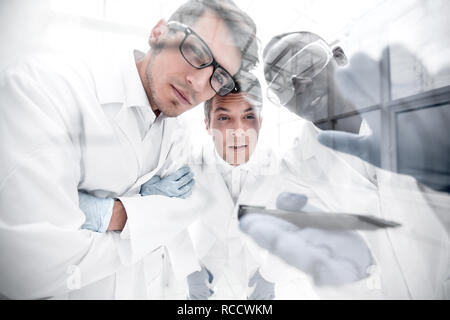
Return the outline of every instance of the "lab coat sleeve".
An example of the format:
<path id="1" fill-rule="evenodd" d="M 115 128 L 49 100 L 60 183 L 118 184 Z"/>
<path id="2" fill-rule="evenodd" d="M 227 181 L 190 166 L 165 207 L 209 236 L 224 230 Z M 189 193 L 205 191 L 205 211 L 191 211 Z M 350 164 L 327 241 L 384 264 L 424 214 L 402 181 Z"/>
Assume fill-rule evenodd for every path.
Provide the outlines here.
<path id="1" fill-rule="evenodd" d="M 112 274 L 122 265 L 116 248 L 115 235 L 111 233 L 101 234 L 79 229 L 84 221 L 84 215 L 78 207 L 77 185 L 80 177 L 80 155 L 68 134 L 67 127 L 61 119 L 61 106 L 52 101 L 51 96 L 39 83 L 24 75 L 11 73 L 0 77 L 0 183 L 0 293 L 10 298 L 29 299 L 41 298 L 65 294 L 71 290 L 89 285 Z"/>
<path id="2" fill-rule="evenodd" d="M 124 232 L 122 232 L 121 237 L 130 240 L 130 251 L 131 255 L 126 263 L 134 263 L 146 255 L 159 247 L 168 245 L 178 241 L 183 237 L 185 249 L 189 248 L 190 256 L 187 251 L 182 253 L 171 244 L 169 249 L 173 262 L 181 260 L 175 257 L 179 252 L 184 259 L 193 258 L 185 261 L 189 265 L 193 265 L 194 254 L 194 250 L 191 239 L 187 231 L 189 226 L 198 218 L 200 213 L 204 211 L 206 206 L 210 200 L 206 191 L 200 186 L 194 185 L 194 189 L 192 195 L 185 199 L 173 198 L 157 195 L 151 195 L 143 197 L 138 196 L 134 197 L 119 197 L 125 207 L 127 214 L 127 221 Z"/>
<path id="3" fill-rule="evenodd" d="M 450 240 L 446 229 L 436 210 L 450 209 L 450 197 L 444 193 L 424 194 L 414 177 L 394 173 L 381 169 L 377 169 L 377 178 L 379 182 L 380 204 L 384 218 L 400 222 L 402 226 L 389 232 L 393 248 L 411 297 L 415 299 L 443 298 L 446 285 L 450 275 Z"/>
<path id="4" fill-rule="evenodd" d="M 426 201 L 437 217 L 443 226 L 448 235 L 450 236 L 450 194 L 441 192 L 438 192 L 420 184 L 418 185 Z"/>
<path id="5" fill-rule="evenodd" d="M 166 246 L 176 278 L 182 278 L 194 271 L 199 267 L 194 251 L 193 245 L 187 229 L 189 225 L 193 223 L 204 209 L 205 204 L 209 202 L 207 194 L 200 186 L 194 185 L 192 195 L 185 199 L 175 198 L 160 195 L 138 196 L 131 197 L 129 196 L 119 197 L 127 212 L 127 223 L 121 235 L 122 239 L 130 239 L 130 250 L 119 250 L 131 254 L 123 259 L 127 264 L 136 262 L 149 253 L 162 246 Z M 191 155 L 188 135 L 182 134 L 186 131 L 184 122 L 166 120 L 166 129 L 163 143 L 167 143 L 169 151 L 163 162 L 153 171 L 141 178 L 135 185 L 135 189 L 139 189 L 141 184 L 156 174 L 162 176 L 172 173 L 187 164 Z"/>
<path id="6" fill-rule="evenodd" d="M 186 228 L 184 231 L 183 231 L 168 242 L 166 246 L 169 256 L 171 263 L 172 269 L 177 280 L 180 280 L 187 277 L 190 274 L 196 271 L 200 271 L 201 267 L 199 261 L 196 256 L 189 232 Z"/>

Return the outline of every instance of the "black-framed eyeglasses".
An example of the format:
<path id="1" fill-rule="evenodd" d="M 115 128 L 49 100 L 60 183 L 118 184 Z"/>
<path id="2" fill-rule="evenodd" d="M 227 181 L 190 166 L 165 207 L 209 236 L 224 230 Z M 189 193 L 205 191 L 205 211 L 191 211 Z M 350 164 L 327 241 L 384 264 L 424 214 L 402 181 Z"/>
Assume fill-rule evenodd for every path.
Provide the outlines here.
<path id="1" fill-rule="evenodd" d="M 210 84 L 213 90 L 220 96 L 225 96 L 231 92 L 239 92 L 239 88 L 232 75 L 215 60 L 211 51 L 206 43 L 189 27 L 181 23 L 172 20 L 168 25 L 170 29 L 178 31 L 183 31 L 185 35 L 179 46 L 180 53 L 191 66 L 197 69 L 202 69 L 213 65 L 213 72 L 210 78 Z"/>

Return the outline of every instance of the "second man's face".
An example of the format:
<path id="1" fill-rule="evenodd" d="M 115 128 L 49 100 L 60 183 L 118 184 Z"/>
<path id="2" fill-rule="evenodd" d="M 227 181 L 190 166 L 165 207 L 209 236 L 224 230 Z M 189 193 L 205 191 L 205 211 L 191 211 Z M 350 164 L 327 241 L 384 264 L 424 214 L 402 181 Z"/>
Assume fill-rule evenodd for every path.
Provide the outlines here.
<path id="1" fill-rule="evenodd" d="M 250 158 L 257 144 L 261 123 L 260 112 L 248 101 L 246 94 L 230 94 L 225 97 L 215 96 L 210 111 L 210 122 L 206 124 L 208 132 L 212 135 L 217 152 L 225 161 L 231 165 L 236 166 L 246 163 Z"/>

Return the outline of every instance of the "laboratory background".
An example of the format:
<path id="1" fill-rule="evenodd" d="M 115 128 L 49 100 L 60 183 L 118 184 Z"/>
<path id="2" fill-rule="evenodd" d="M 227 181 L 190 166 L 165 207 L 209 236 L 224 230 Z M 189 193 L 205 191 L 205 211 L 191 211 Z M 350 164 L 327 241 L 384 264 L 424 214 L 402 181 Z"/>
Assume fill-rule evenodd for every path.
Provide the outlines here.
<path id="1" fill-rule="evenodd" d="M 237 5 L 255 20 L 260 48 L 260 62 L 254 74 L 259 77 L 263 92 L 263 124 L 260 138 L 281 156 L 292 146 L 300 122 L 305 121 L 296 114 L 270 101 L 266 95 L 268 85 L 264 79 L 263 49 L 274 36 L 288 32 L 305 31 L 316 33 L 332 47 L 340 46 L 349 61 L 359 54 L 378 62 L 378 66 L 370 79 L 378 84 L 366 94 L 371 97 L 351 107 L 341 102 L 335 82 L 323 72 L 325 82 L 320 97 L 306 116 L 320 129 L 358 133 L 362 117 L 370 123 L 373 132 L 379 135 L 381 152 L 381 168 L 418 177 L 437 192 L 450 193 L 450 0 L 280 0 L 274 1 L 234 0 Z M 48 51 L 78 56 L 89 56 L 100 51 L 113 52 L 121 48 L 132 48 L 147 52 L 150 31 L 160 18 L 166 19 L 186 0 L 0 0 L 0 71 L 13 64 L 26 55 L 36 52 Z M 198 106 L 180 116 L 191 119 L 191 134 L 200 144 L 210 138 L 205 130 L 203 106 Z M 448 228 L 450 220 L 447 215 L 443 222 Z M 421 237 L 408 232 L 407 237 Z M 418 153 L 411 156 L 411 149 Z"/>
<path id="2" fill-rule="evenodd" d="M 253 18 L 257 25 L 261 51 L 273 36 L 287 32 L 308 31 L 316 33 L 332 46 L 339 45 L 350 59 L 354 54 L 362 53 L 381 63 L 379 74 L 372 75 L 382 80 L 382 84 L 372 94 L 377 97 L 373 103 L 357 105 L 357 111 L 336 102 L 334 84 L 330 82 L 324 95 L 308 117 L 320 128 L 356 132 L 359 126 L 361 114 L 383 127 L 382 145 L 383 168 L 409 174 L 420 170 L 427 182 L 438 190 L 450 191 L 450 148 L 448 143 L 437 144 L 436 141 L 447 141 L 450 134 L 450 108 L 448 103 L 450 86 L 450 2 L 446 0 L 401 0 L 397 1 L 379 0 L 346 0 L 337 2 L 328 0 L 284 0 L 276 1 L 236 0 L 237 4 Z M 79 55 L 88 55 L 94 52 L 128 47 L 147 51 L 147 36 L 155 23 L 162 17 L 166 19 L 184 1 L 110 0 L 18 0 L 14 1 L 2 0 L 0 4 L 0 69 L 31 52 L 44 50 Z M 299 117 L 265 99 L 263 112 L 264 124 L 261 134 L 276 151 L 283 153 L 291 144 Z M 195 108 L 182 116 L 202 120 L 190 122 L 198 125 L 192 129 L 199 140 L 208 138 L 204 129 L 202 108 Z M 422 151 L 419 157 L 402 156 L 402 141 L 412 141 L 420 139 L 417 147 Z M 418 118 L 437 125 L 417 125 L 411 121 Z M 263 67 L 261 62 L 256 72 L 263 80 Z M 264 92 L 267 84 L 261 80 Z"/>

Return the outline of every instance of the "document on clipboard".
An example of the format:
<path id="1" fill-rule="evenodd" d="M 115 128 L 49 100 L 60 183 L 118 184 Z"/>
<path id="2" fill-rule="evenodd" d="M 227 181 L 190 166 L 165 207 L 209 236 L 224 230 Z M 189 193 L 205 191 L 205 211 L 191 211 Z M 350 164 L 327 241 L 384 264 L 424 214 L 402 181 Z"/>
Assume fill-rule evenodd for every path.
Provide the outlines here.
<path id="1" fill-rule="evenodd" d="M 314 228 L 328 230 L 351 230 L 374 231 L 380 229 L 401 227 L 400 223 L 383 219 L 368 215 L 344 213 L 307 212 L 303 211 L 287 211 L 276 209 L 267 209 L 263 207 L 244 205 L 239 205 L 238 214 L 239 219 L 245 215 L 250 214 L 258 214 L 271 216 L 285 220 L 301 228 Z"/>

